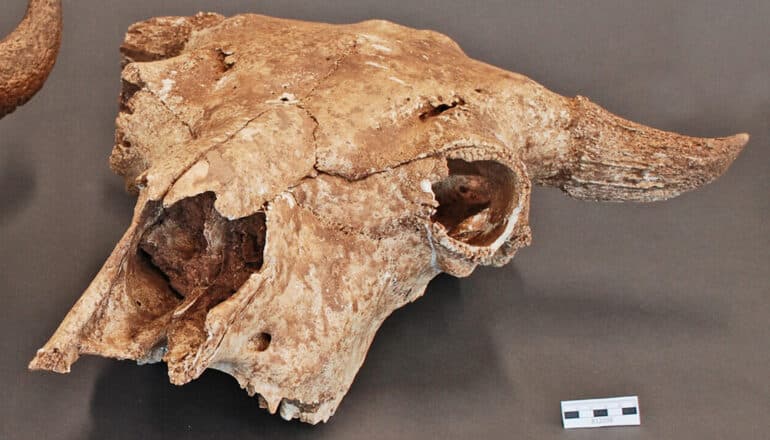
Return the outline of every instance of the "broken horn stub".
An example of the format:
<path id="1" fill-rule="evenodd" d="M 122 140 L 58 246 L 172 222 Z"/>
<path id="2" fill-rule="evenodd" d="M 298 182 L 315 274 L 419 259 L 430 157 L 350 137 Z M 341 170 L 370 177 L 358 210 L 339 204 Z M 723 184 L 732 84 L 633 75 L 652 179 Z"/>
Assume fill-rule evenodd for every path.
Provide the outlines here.
<path id="1" fill-rule="evenodd" d="M 530 243 L 531 236 L 528 222 L 529 200 L 531 188 L 524 164 L 508 150 L 494 146 L 475 146 L 452 151 L 447 155 L 448 177 L 430 185 L 438 205 L 431 219 L 430 232 L 435 248 L 433 265 L 438 269 L 455 276 L 468 276 L 477 265 L 503 265 L 509 261 L 517 249 Z"/>
<path id="2" fill-rule="evenodd" d="M 41 89 L 55 63 L 61 41 L 62 17 L 60 0 L 30 0 L 25 17 L 13 32 L 0 41 L 0 118 L 12 112 L 19 106 L 27 102 L 35 93 Z"/>
<path id="3" fill-rule="evenodd" d="M 193 32 L 217 25 L 226 18 L 221 14 L 200 12 L 194 16 L 182 18 L 178 17 L 154 17 L 139 23 L 132 24 L 128 29 L 120 49 L 123 67 L 132 62 L 142 62 L 159 60 L 173 57 L 179 55 L 185 48 Z"/>
<path id="4" fill-rule="evenodd" d="M 724 173 L 750 139 L 745 133 L 723 138 L 697 138 L 660 130 L 629 121 L 613 114 L 583 97 L 579 96 L 570 101 L 572 120 L 569 130 L 571 137 L 571 150 L 567 157 L 565 166 L 561 173 L 540 182 L 559 186 L 571 196 L 581 199 L 615 201 L 639 201 L 646 202 L 667 199 L 709 183 Z"/>

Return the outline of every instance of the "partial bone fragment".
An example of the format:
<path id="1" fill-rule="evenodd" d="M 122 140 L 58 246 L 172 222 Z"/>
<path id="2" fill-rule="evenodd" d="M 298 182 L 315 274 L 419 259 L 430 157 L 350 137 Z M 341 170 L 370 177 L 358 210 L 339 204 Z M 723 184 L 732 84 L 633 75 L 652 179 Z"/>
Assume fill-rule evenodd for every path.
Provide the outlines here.
<path id="1" fill-rule="evenodd" d="M 0 119 L 28 101 L 43 85 L 54 66 L 61 42 L 62 19 L 61 0 L 30 0 L 26 14 L 22 21 L 13 32 L 0 41 Z"/>

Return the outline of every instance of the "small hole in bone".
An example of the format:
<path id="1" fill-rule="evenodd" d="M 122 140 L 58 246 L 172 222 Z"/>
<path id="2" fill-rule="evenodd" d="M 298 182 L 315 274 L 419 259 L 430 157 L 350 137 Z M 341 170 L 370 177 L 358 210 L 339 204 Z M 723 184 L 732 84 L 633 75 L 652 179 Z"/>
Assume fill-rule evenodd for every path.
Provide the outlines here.
<path id="1" fill-rule="evenodd" d="M 449 104 L 445 103 L 440 104 L 435 106 L 433 105 L 429 105 L 429 110 L 422 112 L 419 116 L 420 120 L 424 121 L 430 118 L 438 116 L 447 111 L 456 107 L 465 105 L 465 101 L 459 97 L 452 100 Z M 440 95 L 437 99 L 441 100 Z"/>
<path id="2" fill-rule="evenodd" d="M 254 349 L 259 352 L 264 351 L 268 348 L 271 342 L 272 338 L 270 333 L 262 332 L 251 338 L 250 342 Z"/>
<path id="3" fill-rule="evenodd" d="M 484 246 L 492 243 L 504 229 L 509 211 L 515 197 L 514 174 L 508 167 L 493 161 L 479 161 L 469 162 L 458 159 L 448 159 L 449 175 L 444 179 L 431 185 L 439 205 L 431 220 L 442 224 L 450 237 L 468 244 Z"/>
<path id="4" fill-rule="evenodd" d="M 122 82 L 122 88 L 119 101 L 119 110 L 124 113 L 131 114 L 133 113 L 133 109 L 129 106 L 129 102 L 131 99 L 141 88 L 137 85 L 124 80 Z"/>

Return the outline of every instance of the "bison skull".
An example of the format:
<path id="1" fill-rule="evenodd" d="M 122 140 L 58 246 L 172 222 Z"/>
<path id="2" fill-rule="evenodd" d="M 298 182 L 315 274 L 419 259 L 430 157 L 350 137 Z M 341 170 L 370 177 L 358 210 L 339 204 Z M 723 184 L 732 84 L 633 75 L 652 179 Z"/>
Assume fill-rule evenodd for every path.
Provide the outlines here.
<path id="1" fill-rule="evenodd" d="M 194 16 L 157 18 L 131 26 L 124 45 L 123 91 L 111 166 L 139 196 L 132 223 L 104 266 L 51 339 L 32 361 L 30 367 L 65 372 L 82 353 L 148 362 L 166 361 L 171 382 L 184 385 L 210 367 L 230 374 L 270 412 L 312 423 L 329 419 L 352 382 L 381 323 L 394 310 L 419 297 L 431 279 L 441 272 L 467 277 L 477 265 L 503 265 L 530 240 L 528 213 L 531 182 L 558 186 L 576 198 L 649 201 L 667 198 L 720 176 L 747 141 L 747 135 L 716 139 L 690 138 L 645 127 L 614 116 L 584 98 L 567 99 L 551 92 L 527 78 L 468 58 L 452 40 L 436 32 L 415 30 L 383 21 L 333 26 L 242 14 L 228 19 L 212 13 Z"/>

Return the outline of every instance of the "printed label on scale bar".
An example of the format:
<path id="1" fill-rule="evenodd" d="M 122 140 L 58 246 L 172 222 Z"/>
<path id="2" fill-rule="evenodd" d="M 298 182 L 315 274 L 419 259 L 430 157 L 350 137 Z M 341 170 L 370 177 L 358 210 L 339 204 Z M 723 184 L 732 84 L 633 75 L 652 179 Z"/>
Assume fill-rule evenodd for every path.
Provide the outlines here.
<path id="1" fill-rule="evenodd" d="M 623 426 L 640 425 L 640 416 L 637 396 L 628 396 L 624 397 L 604 398 L 580 400 L 562 401 L 561 408 L 563 424 L 565 429 L 616 426 Z"/>

